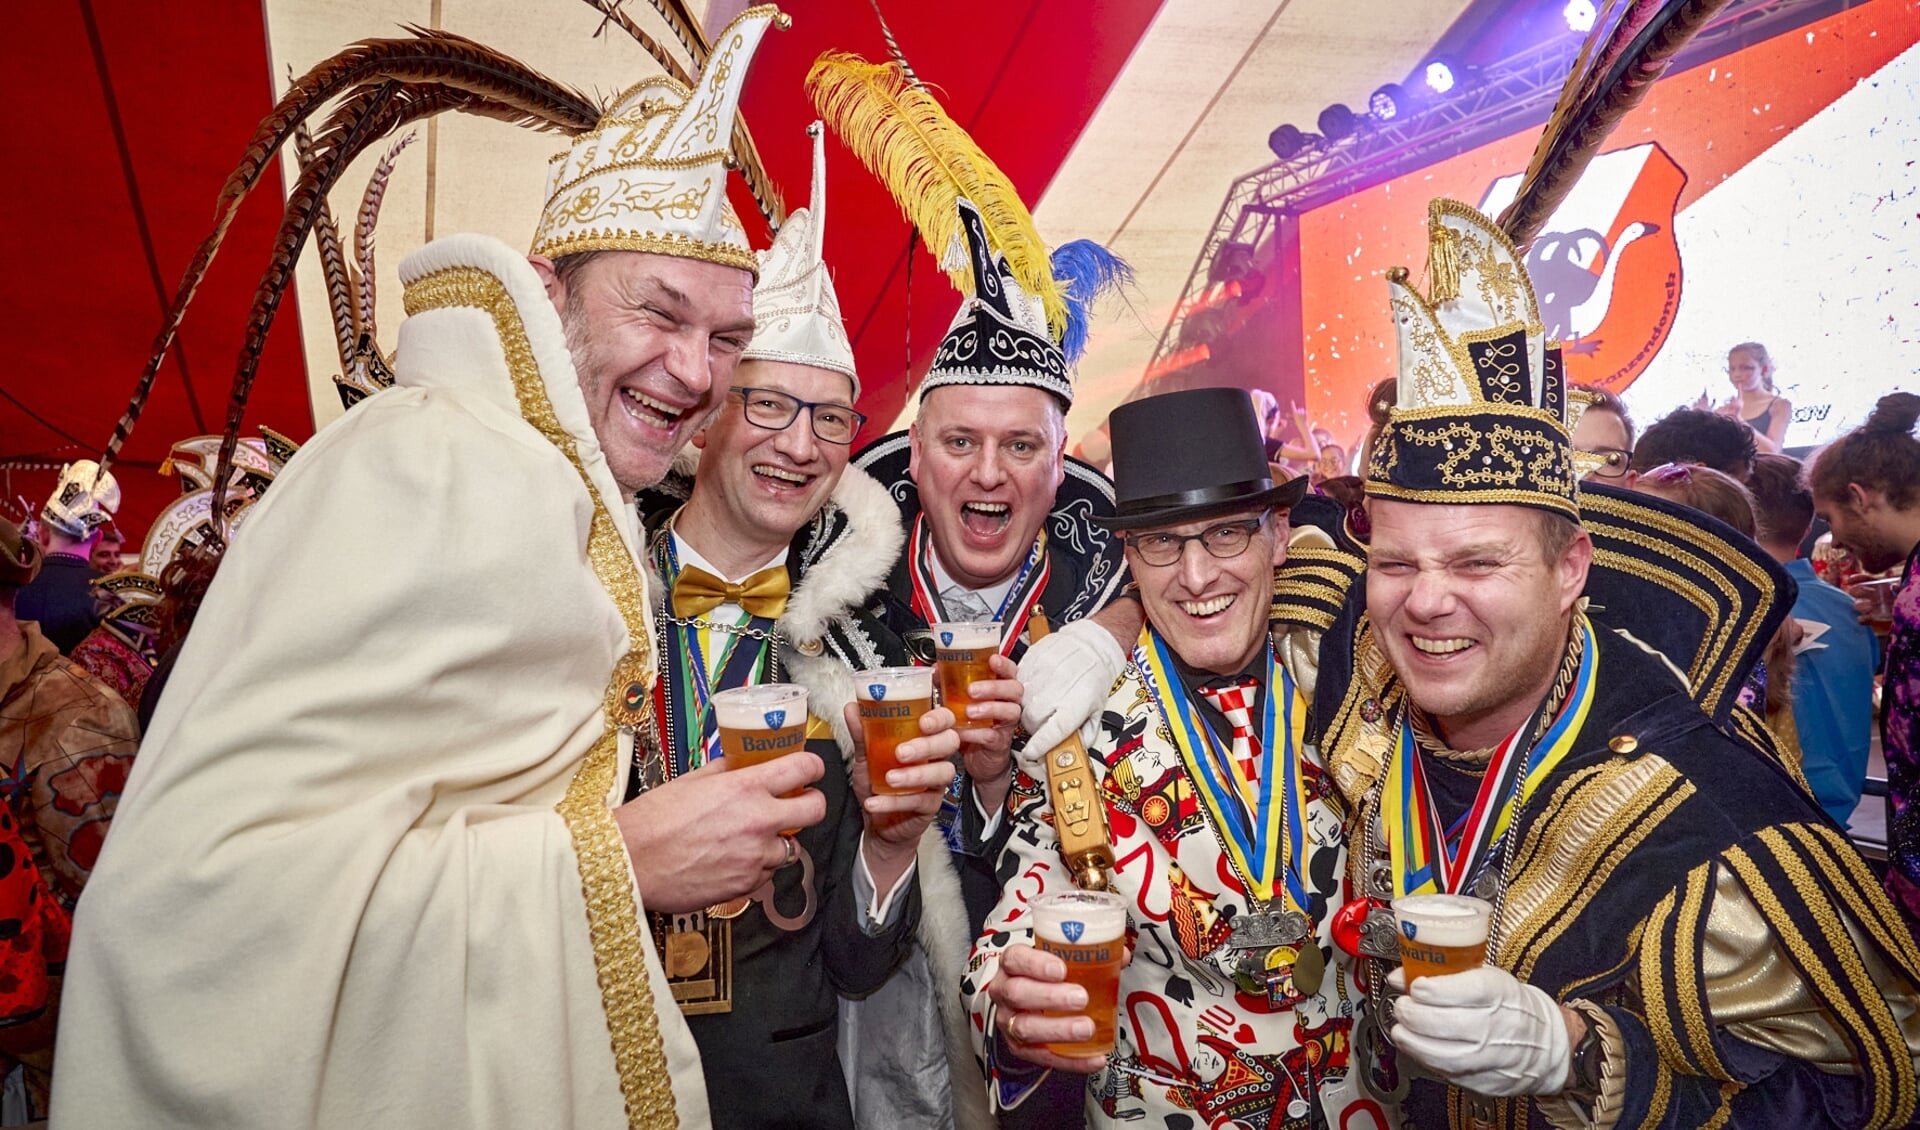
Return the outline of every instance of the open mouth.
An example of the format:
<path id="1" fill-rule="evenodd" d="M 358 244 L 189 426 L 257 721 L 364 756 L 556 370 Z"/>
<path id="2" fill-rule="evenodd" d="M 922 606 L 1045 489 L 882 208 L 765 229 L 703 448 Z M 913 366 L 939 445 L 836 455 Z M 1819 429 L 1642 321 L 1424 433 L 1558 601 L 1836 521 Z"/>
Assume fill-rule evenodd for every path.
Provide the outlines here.
<path id="1" fill-rule="evenodd" d="M 1416 650 L 1428 655 L 1445 656 L 1464 652 L 1477 646 L 1476 641 L 1461 638 L 1441 639 L 1431 639 L 1414 636 L 1407 637 Z"/>
<path id="2" fill-rule="evenodd" d="M 971 533 L 981 536 L 991 537 L 1005 531 L 1011 522 L 1011 508 L 1009 504 L 998 502 L 967 502 L 962 505 L 960 512 L 963 526 Z"/>
<path id="3" fill-rule="evenodd" d="M 1234 603 L 1236 596 L 1231 594 L 1208 599 L 1177 602 L 1179 607 L 1189 615 L 1199 619 L 1205 619 L 1221 614 Z"/>
<path id="4" fill-rule="evenodd" d="M 684 410 L 672 406 L 633 389 L 622 389 L 625 409 L 629 415 L 644 424 L 667 431 L 671 431 L 684 414 Z"/>
<path id="5" fill-rule="evenodd" d="M 777 488 L 802 488 L 812 481 L 813 476 L 808 475 L 771 464 L 759 463 L 751 466 L 752 473 L 760 479 Z"/>

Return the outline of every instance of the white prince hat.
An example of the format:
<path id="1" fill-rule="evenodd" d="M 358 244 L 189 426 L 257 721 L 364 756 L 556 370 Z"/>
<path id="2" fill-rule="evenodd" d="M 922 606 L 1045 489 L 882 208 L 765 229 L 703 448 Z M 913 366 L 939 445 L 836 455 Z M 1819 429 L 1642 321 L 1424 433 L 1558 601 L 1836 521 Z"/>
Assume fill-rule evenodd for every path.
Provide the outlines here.
<path id="1" fill-rule="evenodd" d="M 531 253 L 552 258 L 598 250 L 640 251 L 713 262 L 757 273 L 758 265 L 738 218 L 727 199 L 729 148 L 736 111 L 749 65 L 769 25 L 788 26 L 791 20 L 770 4 L 745 10 L 720 34 L 699 80 L 691 90 L 666 75 L 649 78 L 625 92 L 601 117 L 595 129 L 574 137 L 568 149 L 550 160 L 546 201 Z"/>
<path id="2" fill-rule="evenodd" d="M 807 128 L 813 140 L 812 186 L 809 207 L 794 211 L 780 228 L 770 249 L 759 254 L 759 279 L 753 294 L 755 328 L 750 347 L 742 353 L 743 360 L 767 360 L 789 362 L 830 370 L 849 377 L 856 401 L 860 392 L 853 351 L 846 333 L 836 293 L 823 257 L 824 242 L 825 168 L 823 126 L 817 121 Z"/>

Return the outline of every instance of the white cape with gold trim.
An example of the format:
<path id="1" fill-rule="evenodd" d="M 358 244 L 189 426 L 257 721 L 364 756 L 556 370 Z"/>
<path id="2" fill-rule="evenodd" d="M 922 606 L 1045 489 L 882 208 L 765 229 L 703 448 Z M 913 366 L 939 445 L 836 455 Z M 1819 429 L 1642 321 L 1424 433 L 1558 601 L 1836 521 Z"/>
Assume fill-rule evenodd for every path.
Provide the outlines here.
<path id="1" fill-rule="evenodd" d="M 53 1107 L 57 1127 L 707 1127 L 709 1120 L 697 1052 L 639 923 L 637 892 L 606 803 L 617 788 L 615 738 L 604 708 L 615 663 L 631 649 L 648 656 L 645 583 L 634 566 L 635 522 L 597 449 L 557 317 L 526 260 L 492 238 L 458 235 L 423 248 L 403 264 L 411 316 L 401 331 L 395 387 L 365 401 L 306 446 L 256 507 L 222 567 L 174 671 L 78 914 L 60 1025 Z"/>

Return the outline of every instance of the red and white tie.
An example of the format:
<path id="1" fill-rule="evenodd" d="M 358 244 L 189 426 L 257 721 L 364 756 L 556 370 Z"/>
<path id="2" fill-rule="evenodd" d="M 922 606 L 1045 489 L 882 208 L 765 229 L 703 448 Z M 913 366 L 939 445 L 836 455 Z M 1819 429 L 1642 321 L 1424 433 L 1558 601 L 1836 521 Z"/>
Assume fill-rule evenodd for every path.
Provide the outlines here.
<path id="1" fill-rule="evenodd" d="M 1238 762 L 1249 785 L 1258 786 L 1259 779 L 1260 738 L 1251 725 L 1251 705 L 1260 681 L 1246 676 L 1229 686 L 1202 686 L 1199 692 L 1220 711 L 1232 728 L 1231 756 Z"/>

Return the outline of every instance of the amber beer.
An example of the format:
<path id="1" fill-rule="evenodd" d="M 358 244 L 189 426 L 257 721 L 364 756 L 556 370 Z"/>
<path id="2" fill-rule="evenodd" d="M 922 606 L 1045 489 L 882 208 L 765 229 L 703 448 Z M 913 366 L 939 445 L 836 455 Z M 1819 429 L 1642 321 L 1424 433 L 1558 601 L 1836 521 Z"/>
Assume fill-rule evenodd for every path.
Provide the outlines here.
<path id="1" fill-rule="evenodd" d="M 922 790 L 894 787 L 886 783 L 887 772 L 902 767 L 896 753 L 898 746 L 920 736 L 919 718 L 932 709 L 933 671 L 924 667 L 891 667 L 855 672 L 857 710 L 861 719 L 872 790 L 875 795 L 912 795 Z"/>
<path id="2" fill-rule="evenodd" d="M 1394 900 L 1392 906 L 1400 930 L 1399 949 L 1406 981 L 1409 985 L 1419 977 L 1455 973 L 1479 967 L 1485 963 L 1487 936 L 1493 906 L 1479 898 L 1446 894 L 1412 895 Z"/>
<path id="3" fill-rule="evenodd" d="M 968 692 L 971 682 L 997 679 L 989 665 L 989 659 L 1000 651 L 1002 624 L 996 621 L 936 622 L 930 626 L 935 646 L 937 676 L 941 705 L 955 713 L 956 726 L 962 729 L 981 724 L 969 719 L 965 709 L 973 702 Z"/>
<path id="4" fill-rule="evenodd" d="M 1109 1055 L 1115 1047 L 1115 1015 L 1121 969 L 1125 960 L 1126 899 L 1109 892 L 1070 890 L 1041 895 L 1032 901 L 1036 947 L 1060 958 L 1066 966 L 1068 982 L 1083 986 L 1089 1002 L 1084 1013 L 1046 1012 L 1049 1017 L 1089 1016 L 1094 1022 L 1093 1036 L 1085 1041 L 1047 1044 L 1049 1050 L 1065 1057 Z"/>
<path id="5" fill-rule="evenodd" d="M 806 688 L 790 684 L 769 684 L 731 689 L 714 694 L 711 703 L 720 737 L 722 754 L 729 770 L 763 763 L 804 748 L 808 716 L 808 698 Z"/>

